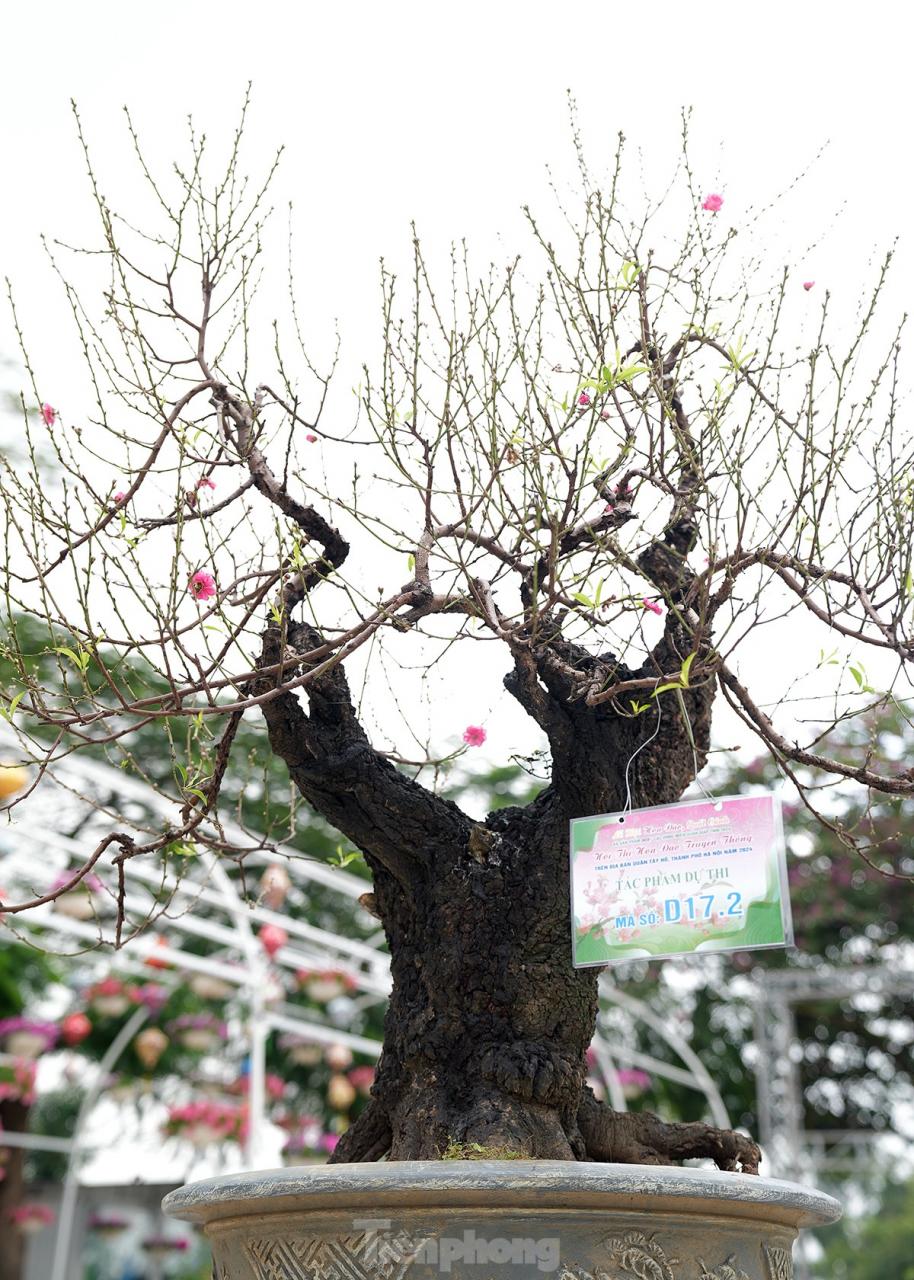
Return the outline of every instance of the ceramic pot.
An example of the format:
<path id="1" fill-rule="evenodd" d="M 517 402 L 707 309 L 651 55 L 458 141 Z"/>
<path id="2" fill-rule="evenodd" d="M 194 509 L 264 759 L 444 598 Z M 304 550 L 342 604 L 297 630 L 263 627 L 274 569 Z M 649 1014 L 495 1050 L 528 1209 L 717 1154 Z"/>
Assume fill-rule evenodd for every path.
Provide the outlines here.
<path id="1" fill-rule="evenodd" d="M 326 1166 L 232 1175 L 189 1185 L 165 1197 L 164 1211 L 202 1227 L 212 1246 L 217 1280 L 441 1280 L 443 1274 L 459 1280 L 525 1280 L 552 1274 L 559 1280 L 791 1280 L 791 1248 L 800 1228 L 827 1224 L 840 1216 L 840 1205 L 826 1195 L 793 1184 L 760 1177 L 692 1169 L 548 1161 L 436 1161 Z"/>

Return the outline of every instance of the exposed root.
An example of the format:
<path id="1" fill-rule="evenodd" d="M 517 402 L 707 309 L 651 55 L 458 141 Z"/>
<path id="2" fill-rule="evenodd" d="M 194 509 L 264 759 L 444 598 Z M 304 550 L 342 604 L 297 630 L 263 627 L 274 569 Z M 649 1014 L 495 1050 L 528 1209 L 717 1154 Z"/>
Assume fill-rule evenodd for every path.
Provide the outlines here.
<path id="1" fill-rule="evenodd" d="M 635 1164 L 673 1164 L 686 1158 L 711 1158 L 721 1170 L 757 1174 L 762 1154 L 754 1141 L 734 1131 L 719 1129 L 701 1122 L 689 1123 L 664 1122 L 651 1112 L 631 1113 L 617 1112 L 597 1101 L 589 1089 L 583 1093 L 577 1119 L 590 1158 L 599 1161 Z"/>
<path id="2" fill-rule="evenodd" d="M 342 1136 L 329 1158 L 329 1163 L 346 1163 L 369 1162 L 380 1160 L 389 1152 L 392 1140 L 392 1131 L 386 1111 L 375 1099 L 371 1099 L 364 1110 Z"/>

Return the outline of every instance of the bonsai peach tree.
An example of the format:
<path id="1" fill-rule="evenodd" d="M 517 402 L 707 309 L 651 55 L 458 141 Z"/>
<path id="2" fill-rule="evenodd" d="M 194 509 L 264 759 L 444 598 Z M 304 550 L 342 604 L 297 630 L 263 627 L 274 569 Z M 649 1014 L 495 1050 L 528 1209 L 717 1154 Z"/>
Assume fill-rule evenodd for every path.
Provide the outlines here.
<path id="1" fill-rule="evenodd" d="M 172 738 L 174 820 L 158 831 L 114 824 L 60 893 L 88 873 L 107 879 L 119 907 L 110 942 L 121 947 L 139 927 L 126 902 L 126 863 L 207 845 L 237 859 L 278 832 L 228 840 L 219 796 L 242 719 L 262 725 L 261 754 L 284 761 L 295 797 L 337 829 L 364 855 L 374 881 L 364 904 L 381 920 L 392 958 L 393 984 L 373 1098 L 336 1147 L 334 1160 L 421 1159 L 459 1150 L 562 1159 L 658 1162 L 710 1156 L 723 1168 L 757 1171 L 756 1143 L 737 1133 L 611 1110 L 585 1087 L 585 1058 L 597 1011 L 597 971 L 572 968 L 569 931 L 568 820 L 677 800 L 707 762 L 714 706 L 752 731 L 849 849 L 874 858 L 865 827 L 843 829 L 809 773 L 901 798 L 914 793 L 914 772 L 878 754 L 828 752 L 830 728 L 880 704 L 904 709 L 914 640 L 911 617 L 912 437 L 898 425 L 898 333 L 879 329 L 886 263 L 855 326 L 831 323 L 829 292 L 784 270 L 771 282 L 753 262 L 756 224 L 741 238 L 722 195 L 698 187 L 686 147 L 661 201 L 631 205 L 621 142 L 609 181 L 601 188 L 581 162 L 577 205 L 564 202 L 554 230 L 528 210 L 525 254 L 478 274 L 462 248 L 439 270 L 416 239 L 405 280 L 381 266 L 381 346 L 347 407 L 304 342 L 306 323 L 291 275 L 288 314 L 275 318 L 267 280 L 277 249 L 266 200 L 275 165 L 256 183 L 242 175 L 240 133 L 214 178 L 205 141 L 192 132 L 187 162 L 159 181 L 129 125 L 148 199 L 135 217 L 114 211 L 86 150 L 101 237 L 63 268 L 64 246 L 51 245 L 87 373 L 84 386 L 50 386 L 21 344 L 30 382 L 22 398 L 20 460 L 5 459 L 6 606 L 43 623 L 55 673 L 42 681 L 9 640 L 19 676 L 3 696 L 33 782 L 12 804 L 23 806 L 62 754 L 101 746 L 141 773 L 131 742 L 158 722 Z M 539 734 L 548 780 L 532 801 L 476 818 L 441 794 L 443 751 L 405 716 L 450 662 L 453 682 L 477 689 L 496 670 Z M 150 693 L 130 675 L 145 662 L 166 687 Z M 12 916 L 54 896 L 41 893 L 2 906 Z M 467 725 L 466 744 L 482 742 L 483 726 Z"/>

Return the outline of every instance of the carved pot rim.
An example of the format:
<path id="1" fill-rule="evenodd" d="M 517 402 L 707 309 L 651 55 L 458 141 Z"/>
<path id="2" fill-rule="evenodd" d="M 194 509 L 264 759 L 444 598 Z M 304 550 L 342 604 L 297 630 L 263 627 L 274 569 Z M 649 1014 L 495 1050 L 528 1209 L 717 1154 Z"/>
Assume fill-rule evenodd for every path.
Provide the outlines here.
<path id="1" fill-rule="evenodd" d="M 564 1161 L 470 1161 L 448 1160 L 292 1167 L 226 1175 L 189 1184 L 166 1195 L 162 1208 L 169 1215 L 206 1227 L 227 1219 L 258 1218 L 338 1210 L 351 1215 L 355 1210 L 400 1212 L 445 1208 L 453 1210 L 497 1207 L 545 1212 L 555 1210 L 644 1213 L 754 1220 L 798 1229 L 832 1223 L 841 1216 L 841 1203 L 826 1194 L 788 1181 L 705 1169 Z"/>

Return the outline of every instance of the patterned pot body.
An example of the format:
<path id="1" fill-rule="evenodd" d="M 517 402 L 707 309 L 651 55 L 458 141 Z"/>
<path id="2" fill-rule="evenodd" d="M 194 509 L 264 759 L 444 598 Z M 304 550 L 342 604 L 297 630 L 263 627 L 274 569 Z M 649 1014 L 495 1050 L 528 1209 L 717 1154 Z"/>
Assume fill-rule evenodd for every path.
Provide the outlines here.
<path id="1" fill-rule="evenodd" d="M 447 1161 L 346 1165 L 234 1175 L 188 1185 L 165 1198 L 164 1211 L 202 1227 L 213 1248 L 216 1280 L 441 1280 L 528 1280 L 553 1274 L 557 1280 L 791 1280 L 791 1249 L 800 1227 L 827 1224 L 840 1216 L 840 1205 L 830 1197 L 783 1181 L 700 1170 L 550 1161 Z"/>

